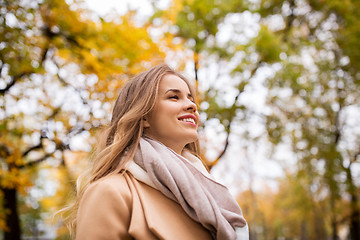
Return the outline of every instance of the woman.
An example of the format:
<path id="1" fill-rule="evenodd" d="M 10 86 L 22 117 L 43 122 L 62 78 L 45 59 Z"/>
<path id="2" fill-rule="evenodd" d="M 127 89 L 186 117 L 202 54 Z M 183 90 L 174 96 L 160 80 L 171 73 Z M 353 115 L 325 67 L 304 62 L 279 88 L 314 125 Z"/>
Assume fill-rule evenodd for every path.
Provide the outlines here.
<path id="1" fill-rule="evenodd" d="M 194 99 L 194 93 L 188 82 L 183 76 L 162 64 L 136 76 L 123 87 L 115 104 L 111 124 L 105 132 L 104 143 L 99 143 L 98 152 L 95 157 L 91 173 L 84 187 L 78 193 L 77 200 L 74 207 L 77 211 L 76 220 L 76 239 L 187 239 L 248 239 L 247 226 L 240 209 L 225 187 L 213 181 L 198 156 L 198 138 L 197 129 L 199 117 Z M 242 233 L 245 237 L 241 238 Z"/>

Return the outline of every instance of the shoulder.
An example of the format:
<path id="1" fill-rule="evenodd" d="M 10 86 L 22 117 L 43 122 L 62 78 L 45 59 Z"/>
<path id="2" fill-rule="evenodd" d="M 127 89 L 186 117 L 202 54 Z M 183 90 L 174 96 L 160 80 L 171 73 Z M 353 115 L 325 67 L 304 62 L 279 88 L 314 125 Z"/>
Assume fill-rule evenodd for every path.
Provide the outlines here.
<path id="1" fill-rule="evenodd" d="M 93 189 L 103 188 L 108 190 L 112 190 L 116 191 L 128 188 L 127 186 L 127 182 L 126 177 L 123 173 L 119 174 L 113 174 L 102 178 L 96 181 L 91 183 L 88 187 L 86 191 L 90 191 Z"/>
<path id="2" fill-rule="evenodd" d="M 85 191 L 82 199 L 86 200 L 85 199 L 96 202 L 99 201 L 118 202 L 120 198 L 127 206 L 131 201 L 131 192 L 125 174 L 115 174 L 113 175 L 107 176 L 96 181 L 90 184 Z"/>
<path id="3" fill-rule="evenodd" d="M 90 184 L 86 189 L 80 201 L 79 208 L 77 214 L 76 239 L 87 239 L 91 240 L 102 239 L 129 239 L 128 230 L 131 218 L 132 200 L 132 195 L 127 180 L 127 176 L 122 174 L 116 174 L 102 178 Z"/>

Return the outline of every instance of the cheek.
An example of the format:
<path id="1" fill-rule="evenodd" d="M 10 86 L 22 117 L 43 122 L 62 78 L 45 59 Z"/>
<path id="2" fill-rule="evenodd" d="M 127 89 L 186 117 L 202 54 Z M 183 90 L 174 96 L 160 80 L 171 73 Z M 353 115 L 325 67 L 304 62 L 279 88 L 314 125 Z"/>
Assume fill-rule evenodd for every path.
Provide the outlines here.
<path id="1" fill-rule="evenodd" d="M 170 125 L 170 126 L 176 123 L 178 114 L 181 110 L 177 104 L 173 102 L 162 102 L 160 101 L 157 106 L 156 109 L 154 109 L 152 114 L 151 125 L 156 125 L 157 127 L 166 128 Z"/>
<path id="2" fill-rule="evenodd" d="M 172 103 L 166 103 L 168 104 L 163 104 L 158 107 L 160 107 L 158 113 L 159 118 L 166 119 L 171 118 L 175 118 L 177 115 L 178 110 L 179 112 L 177 104 Z"/>
<path id="3" fill-rule="evenodd" d="M 150 124 L 150 125 L 156 128 L 157 129 L 161 129 L 165 127 L 166 128 L 169 123 L 170 114 L 169 113 L 166 109 L 160 109 L 156 111 L 154 111 Z"/>

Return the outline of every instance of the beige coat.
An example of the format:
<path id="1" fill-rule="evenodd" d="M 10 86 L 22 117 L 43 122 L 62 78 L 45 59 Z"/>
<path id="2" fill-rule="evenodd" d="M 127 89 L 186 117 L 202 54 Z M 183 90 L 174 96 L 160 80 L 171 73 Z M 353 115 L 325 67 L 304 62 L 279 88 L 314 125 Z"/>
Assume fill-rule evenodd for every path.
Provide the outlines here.
<path id="1" fill-rule="evenodd" d="M 119 174 L 106 177 L 91 184 L 86 191 L 81 201 L 78 212 L 77 219 L 77 227 L 76 240 L 91 240 L 140 239 L 149 240 L 153 239 L 190 240 L 202 240 L 211 239 L 210 233 L 198 223 L 192 220 L 183 210 L 179 204 L 165 197 L 162 193 L 146 184 L 135 179 L 128 171 L 123 174 Z"/>

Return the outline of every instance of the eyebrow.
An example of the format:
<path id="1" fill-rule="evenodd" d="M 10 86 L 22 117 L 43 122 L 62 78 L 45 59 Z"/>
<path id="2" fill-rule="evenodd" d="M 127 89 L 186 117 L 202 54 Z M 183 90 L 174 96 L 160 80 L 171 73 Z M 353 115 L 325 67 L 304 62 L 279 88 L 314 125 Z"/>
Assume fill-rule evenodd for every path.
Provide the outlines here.
<path id="1" fill-rule="evenodd" d="M 181 90 L 177 89 L 167 89 L 169 90 L 165 91 L 165 94 L 169 92 L 182 93 Z M 193 97 L 191 93 L 188 93 L 187 96 L 193 99 Z"/>

